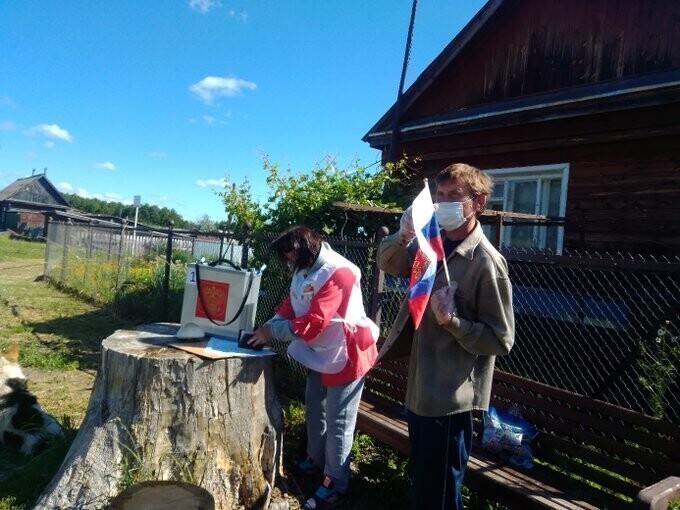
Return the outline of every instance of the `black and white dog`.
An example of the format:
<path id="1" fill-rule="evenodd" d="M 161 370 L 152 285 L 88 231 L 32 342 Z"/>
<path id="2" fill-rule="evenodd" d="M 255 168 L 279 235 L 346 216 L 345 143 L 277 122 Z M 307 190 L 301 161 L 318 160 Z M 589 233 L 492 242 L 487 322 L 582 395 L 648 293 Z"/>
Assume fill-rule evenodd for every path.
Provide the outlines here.
<path id="1" fill-rule="evenodd" d="M 19 352 L 18 344 L 12 344 L 6 352 L 0 354 L 0 444 L 26 454 L 32 454 L 44 447 L 50 437 L 61 435 L 61 427 L 53 417 L 44 412 L 37 402 L 36 397 L 27 389 L 27 379 L 18 363 Z"/>

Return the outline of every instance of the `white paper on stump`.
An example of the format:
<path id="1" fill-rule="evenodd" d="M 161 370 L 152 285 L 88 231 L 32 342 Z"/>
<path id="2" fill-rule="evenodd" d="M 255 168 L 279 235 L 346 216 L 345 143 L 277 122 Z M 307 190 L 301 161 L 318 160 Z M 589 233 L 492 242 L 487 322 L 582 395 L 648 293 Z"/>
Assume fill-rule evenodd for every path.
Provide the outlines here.
<path id="1" fill-rule="evenodd" d="M 209 337 L 205 348 L 206 354 L 226 354 L 226 357 L 259 357 L 270 356 L 276 353 L 269 348 L 264 348 L 260 350 L 255 350 L 238 347 L 237 341 L 223 338 L 213 337 Z"/>

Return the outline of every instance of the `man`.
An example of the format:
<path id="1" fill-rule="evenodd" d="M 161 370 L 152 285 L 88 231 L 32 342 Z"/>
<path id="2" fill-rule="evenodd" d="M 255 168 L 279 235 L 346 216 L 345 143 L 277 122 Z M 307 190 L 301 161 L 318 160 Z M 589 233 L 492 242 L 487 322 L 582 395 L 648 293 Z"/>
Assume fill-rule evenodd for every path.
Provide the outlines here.
<path id="1" fill-rule="evenodd" d="M 510 282 L 506 261 L 486 238 L 477 219 L 483 210 L 493 185 L 489 176 L 473 166 L 457 163 L 447 167 L 436 176 L 436 208 L 451 285 L 447 283 L 445 272 L 439 264 L 429 305 L 416 331 L 405 300 L 379 355 L 379 359 L 393 358 L 410 352 L 409 370 L 406 401 L 410 446 L 409 471 L 411 479 L 411 510 L 462 509 L 461 486 L 471 447 L 472 433 L 472 410 L 488 410 L 495 357 L 509 353 L 514 341 L 514 320 Z M 401 277 L 409 277 L 416 240 L 410 207 L 403 214 L 398 232 L 383 239 L 378 252 L 378 265 L 384 272 Z"/>

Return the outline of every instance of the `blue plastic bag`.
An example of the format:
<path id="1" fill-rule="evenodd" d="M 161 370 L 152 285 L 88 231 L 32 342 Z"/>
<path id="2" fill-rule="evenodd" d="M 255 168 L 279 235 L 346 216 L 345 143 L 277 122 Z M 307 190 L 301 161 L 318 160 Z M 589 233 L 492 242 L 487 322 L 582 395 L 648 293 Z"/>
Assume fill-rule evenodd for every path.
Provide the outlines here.
<path id="1" fill-rule="evenodd" d="M 490 452 L 498 454 L 513 464 L 529 469 L 534 466 L 532 450 L 529 445 L 538 432 L 535 426 L 524 419 L 516 406 L 512 406 L 509 411 L 498 410 L 492 406 L 483 415 L 484 428 L 482 440 L 482 446 Z"/>

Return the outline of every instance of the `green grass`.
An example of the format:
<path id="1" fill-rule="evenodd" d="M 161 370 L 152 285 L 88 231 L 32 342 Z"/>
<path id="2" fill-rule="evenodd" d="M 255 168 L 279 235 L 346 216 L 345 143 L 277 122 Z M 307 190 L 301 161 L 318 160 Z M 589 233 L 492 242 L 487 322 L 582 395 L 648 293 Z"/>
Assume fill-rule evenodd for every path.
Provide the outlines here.
<path id="1" fill-rule="evenodd" d="M 44 259 L 45 247 L 45 243 L 34 241 L 28 241 L 20 239 L 12 239 L 8 233 L 0 233 L 0 262 L 6 258 L 14 258 L 20 260 L 28 258 L 33 259 Z"/>
<path id="2" fill-rule="evenodd" d="M 56 440 L 45 450 L 38 455 L 29 457 L 6 450 L 0 450 L 0 510 L 24 510 L 32 507 L 32 503 L 56 472 L 70 446 L 76 431 L 75 427 L 82 419 L 89 397 L 95 372 L 100 360 L 100 342 L 117 329 L 128 326 L 129 322 L 114 319 L 111 314 L 46 284 L 40 277 L 43 273 L 45 244 L 12 239 L 5 233 L 0 233 L 0 352 L 11 343 L 18 342 L 20 349 L 20 363 L 29 377 L 29 387 L 45 410 L 58 418 L 66 433 L 62 439 Z"/>
<path id="3" fill-rule="evenodd" d="M 27 502 L 31 502 L 39 495 L 39 491 L 47 485 L 63 460 L 75 436 L 76 432 L 69 419 L 65 418 L 61 422 L 64 437 L 53 439 L 46 449 L 35 455 L 28 457 L 24 455 L 6 450 L 2 450 L 3 466 L 0 471 L 0 490 L 0 510 L 20 510 L 31 507 L 26 506 Z"/>
<path id="4" fill-rule="evenodd" d="M 130 321 L 115 320 L 110 313 L 94 305 L 65 294 L 41 281 L 44 264 L 45 244 L 10 239 L 7 234 L 0 234 L 0 349 L 15 341 L 20 343 L 20 361 L 22 366 L 56 370 L 95 369 L 99 360 L 99 347 L 101 340 Z"/>

